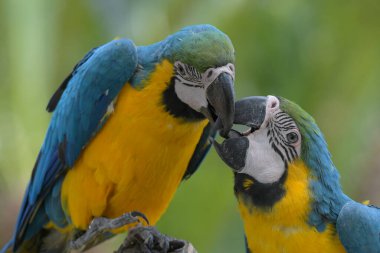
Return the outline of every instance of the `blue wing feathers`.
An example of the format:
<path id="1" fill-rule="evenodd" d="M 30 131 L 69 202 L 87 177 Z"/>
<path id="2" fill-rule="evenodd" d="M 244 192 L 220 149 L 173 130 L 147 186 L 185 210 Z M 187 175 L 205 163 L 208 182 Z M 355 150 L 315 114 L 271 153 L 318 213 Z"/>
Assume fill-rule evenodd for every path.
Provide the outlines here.
<path id="1" fill-rule="evenodd" d="M 348 253 L 380 253 L 380 209 L 374 206 L 368 206 L 354 202 L 350 202 L 345 204 L 340 213 L 337 220 L 337 225 L 336 225 L 338 234 L 341 241 Z"/>
<path id="2" fill-rule="evenodd" d="M 131 40 L 122 39 L 112 41 L 102 46 L 91 50 L 74 68 L 72 72 L 61 85 L 51 99 L 47 107 L 47 111 L 54 111 L 49 127 L 24 198 L 16 227 L 15 238 L 15 247 L 23 238 L 27 229 L 28 235 L 38 231 L 45 223 L 42 219 L 38 221 L 39 217 L 49 214 L 49 218 L 55 218 L 58 224 L 64 225 L 63 214 L 60 205 L 54 204 L 58 201 L 61 181 L 57 181 L 68 168 L 72 167 L 84 147 L 99 129 L 108 106 L 117 96 L 121 89 L 131 78 L 135 71 L 137 64 L 137 54 L 135 46 Z M 46 198 L 45 208 L 38 208 Z"/>
<path id="3" fill-rule="evenodd" d="M 25 239 L 29 239 L 32 235 L 41 229 L 48 221 L 47 215 L 44 208 L 40 208 L 46 196 L 51 193 L 49 190 L 55 183 L 57 178 L 62 174 L 64 166 L 59 162 L 58 155 L 58 150 L 52 155 L 52 163 L 50 169 L 46 175 L 45 179 L 47 183 L 43 186 L 44 191 L 41 192 L 35 202 L 31 202 L 29 198 L 26 195 L 22 204 L 21 211 L 18 218 L 16 227 L 16 231 L 14 240 L 16 245 L 21 241 Z M 61 209 L 61 206 L 59 204 L 54 207 L 57 209 Z M 30 191 L 30 183 L 26 191 L 28 194 Z"/>
<path id="4" fill-rule="evenodd" d="M 80 153 L 82 149 L 94 133 L 93 132 L 106 112 L 108 104 L 110 104 L 133 73 L 136 66 L 137 58 L 134 46 L 130 41 L 124 40 L 111 42 L 95 50 L 89 59 L 78 67 L 75 74 L 68 83 L 68 86 L 62 96 L 53 115 L 45 141 L 42 148 L 43 156 L 37 169 L 38 175 L 32 179 L 31 200 L 35 200 L 43 185 L 43 181 L 51 159 L 51 153 L 57 150 L 60 143 L 66 142 L 65 159 L 64 163 L 71 167 Z M 103 106 L 96 106 L 97 100 L 103 96 L 104 98 Z M 135 64 L 130 64 L 131 60 Z"/>
<path id="5" fill-rule="evenodd" d="M 61 201 L 60 197 L 61 187 L 63 181 L 63 177 L 61 177 L 54 185 L 45 200 L 44 203 L 45 212 L 50 219 L 51 220 L 58 226 L 62 228 L 64 228 L 68 223 L 65 213 L 64 213 L 62 208 L 58 208 L 62 205 L 60 205 Z"/>
<path id="6" fill-rule="evenodd" d="M 53 112 L 55 109 L 62 95 L 66 88 L 68 83 L 71 79 L 75 73 L 78 68 L 79 67 L 90 58 L 96 49 L 97 48 L 93 48 L 93 49 L 89 51 L 79 63 L 75 65 L 72 72 L 66 77 L 57 90 L 53 95 L 49 101 L 46 110 L 49 112 Z"/>

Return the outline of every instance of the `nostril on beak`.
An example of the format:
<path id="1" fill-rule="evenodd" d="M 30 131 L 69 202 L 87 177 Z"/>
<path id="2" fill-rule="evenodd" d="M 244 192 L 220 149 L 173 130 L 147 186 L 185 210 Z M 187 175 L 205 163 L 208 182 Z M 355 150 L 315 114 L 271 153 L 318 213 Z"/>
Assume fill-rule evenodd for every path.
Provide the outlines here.
<path id="1" fill-rule="evenodd" d="M 277 109 L 279 106 L 279 101 L 277 97 L 269 95 L 267 98 L 267 108 L 271 109 L 272 111 Z"/>

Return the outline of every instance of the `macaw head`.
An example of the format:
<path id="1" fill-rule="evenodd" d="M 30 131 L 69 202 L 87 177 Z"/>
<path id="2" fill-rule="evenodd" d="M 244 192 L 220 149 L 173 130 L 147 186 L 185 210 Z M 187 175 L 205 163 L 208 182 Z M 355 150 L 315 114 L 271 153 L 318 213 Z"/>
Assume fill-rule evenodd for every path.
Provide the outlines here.
<path id="1" fill-rule="evenodd" d="M 236 102 L 234 123 L 250 127 L 246 132 L 241 133 L 237 131 L 233 130 L 228 134 L 230 138 L 226 139 L 222 144 L 213 143 L 220 157 L 238 174 L 245 174 L 253 178 L 258 182 L 264 184 L 269 184 L 278 183 L 286 174 L 289 165 L 297 161 L 302 161 L 310 171 L 314 178 L 323 178 L 324 183 L 331 181 L 338 182 L 338 177 L 337 172 L 332 162 L 330 154 L 323 136 L 313 118 L 296 104 L 281 97 L 269 96 L 265 97 L 249 97 Z"/>
<path id="2" fill-rule="evenodd" d="M 207 117 L 211 121 L 215 121 L 218 117 L 222 124 L 221 134 L 225 136 L 233 125 L 234 107 L 234 89 L 233 87 L 235 75 L 234 56 L 234 49 L 230 39 L 221 31 L 210 25 L 198 25 L 184 28 L 180 31 L 168 37 L 166 41 L 167 46 L 164 55 L 174 66 L 174 76 L 169 87 L 170 91 L 175 93 L 176 97 L 180 102 L 185 104 L 203 117 Z M 177 112 L 179 107 L 176 105 L 171 108 L 171 112 L 175 114 L 180 114 L 183 112 Z M 168 96 L 166 104 L 172 103 L 173 98 Z"/>
<path id="3" fill-rule="evenodd" d="M 293 195 L 299 205 L 294 207 L 295 202 L 289 201 L 287 203 L 295 208 L 301 209 L 311 204 L 310 214 L 308 222 L 316 227 L 320 232 L 326 228 L 326 219 L 335 220 L 347 198 L 342 191 L 339 182 L 339 174 L 331 159 L 324 137 L 313 118 L 296 104 L 284 98 L 272 96 L 265 97 L 249 97 L 235 102 L 235 124 L 247 126 L 249 129 L 243 132 L 232 130 L 228 133 L 228 137 L 221 145 L 214 141 L 214 146 L 217 152 L 227 165 L 233 169 L 235 177 L 235 192 L 239 198 L 243 196 L 243 203 L 265 208 L 269 210 L 287 194 Z M 307 195 L 313 201 L 309 203 Z"/>

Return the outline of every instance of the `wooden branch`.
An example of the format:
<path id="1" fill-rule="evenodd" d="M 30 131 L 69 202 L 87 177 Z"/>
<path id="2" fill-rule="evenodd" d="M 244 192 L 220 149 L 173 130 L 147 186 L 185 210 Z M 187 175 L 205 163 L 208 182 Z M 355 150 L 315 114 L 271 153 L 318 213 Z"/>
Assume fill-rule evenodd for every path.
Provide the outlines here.
<path id="1" fill-rule="evenodd" d="M 158 231 L 155 227 L 150 227 L 138 226 L 131 229 L 128 233 L 128 235 L 122 244 L 119 248 L 115 253 L 197 253 L 196 249 L 195 249 L 191 243 L 186 241 L 173 238 L 163 234 Z"/>

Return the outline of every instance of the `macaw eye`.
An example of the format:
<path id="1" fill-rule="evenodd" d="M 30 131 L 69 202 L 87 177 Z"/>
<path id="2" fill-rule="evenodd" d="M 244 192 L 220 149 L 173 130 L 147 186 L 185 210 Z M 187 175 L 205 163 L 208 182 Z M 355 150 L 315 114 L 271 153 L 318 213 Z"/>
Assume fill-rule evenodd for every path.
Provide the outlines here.
<path id="1" fill-rule="evenodd" d="M 209 70 L 211 71 L 208 71 L 207 78 L 210 78 L 213 73 L 213 70 Z"/>
<path id="2" fill-rule="evenodd" d="M 288 142 L 294 144 L 292 143 L 296 143 L 297 142 L 299 138 L 297 134 L 298 133 L 292 132 L 291 132 L 287 134 L 286 137 Z"/>
<path id="3" fill-rule="evenodd" d="M 178 70 L 179 74 L 183 76 L 184 74 L 185 76 L 185 70 L 183 66 L 179 64 L 178 66 Z"/>

